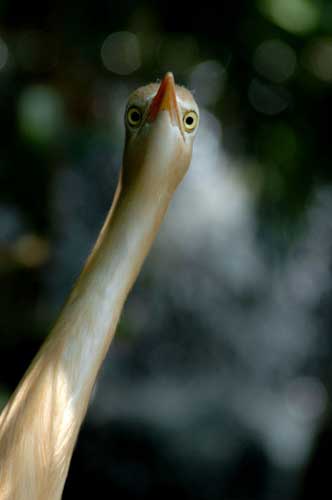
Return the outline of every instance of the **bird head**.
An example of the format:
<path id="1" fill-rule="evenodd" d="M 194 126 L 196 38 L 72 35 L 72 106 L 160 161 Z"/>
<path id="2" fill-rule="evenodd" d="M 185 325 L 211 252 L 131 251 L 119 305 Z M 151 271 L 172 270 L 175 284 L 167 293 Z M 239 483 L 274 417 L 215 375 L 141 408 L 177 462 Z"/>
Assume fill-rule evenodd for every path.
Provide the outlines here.
<path id="1" fill-rule="evenodd" d="M 123 163 L 123 185 L 130 184 L 139 177 L 147 183 L 158 192 L 161 187 L 172 193 L 187 171 L 191 159 L 193 143 L 199 121 L 199 112 L 198 107 L 191 93 L 183 87 L 175 85 L 173 74 L 169 72 L 165 76 L 160 84 L 151 84 L 140 88 L 131 94 L 127 103 L 125 114 L 126 138 Z"/>

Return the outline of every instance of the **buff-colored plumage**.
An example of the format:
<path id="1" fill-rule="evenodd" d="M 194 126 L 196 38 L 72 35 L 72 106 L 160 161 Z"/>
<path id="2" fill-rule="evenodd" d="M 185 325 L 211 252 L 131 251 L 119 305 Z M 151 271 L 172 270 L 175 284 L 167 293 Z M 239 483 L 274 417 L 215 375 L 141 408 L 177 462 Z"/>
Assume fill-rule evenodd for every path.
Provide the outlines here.
<path id="1" fill-rule="evenodd" d="M 134 106 L 141 111 L 141 122 L 136 126 L 127 125 L 122 174 L 114 201 L 94 249 L 53 330 L 37 355 L 0 417 L 0 500 L 60 500 L 73 450 L 97 375 L 113 337 L 124 303 L 153 241 L 174 192 L 189 166 L 196 126 L 187 132 L 183 121 L 187 111 L 193 111 L 199 119 L 197 106 L 188 90 L 175 86 L 172 74 L 167 74 L 160 85 L 152 84 L 135 91 L 129 99 L 126 112 Z"/>

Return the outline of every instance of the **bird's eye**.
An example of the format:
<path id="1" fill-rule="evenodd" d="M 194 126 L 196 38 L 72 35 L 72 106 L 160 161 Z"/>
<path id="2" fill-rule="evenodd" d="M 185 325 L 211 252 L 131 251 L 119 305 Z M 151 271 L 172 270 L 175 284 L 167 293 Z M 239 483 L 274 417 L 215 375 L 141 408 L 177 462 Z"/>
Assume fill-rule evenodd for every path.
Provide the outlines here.
<path id="1" fill-rule="evenodd" d="M 140 109 L 138 107 L 134 106 L 128 109 L 126 117 L 127 123 L 132 127 L 137 127 L 140 125 L 142 118 L 142 113 Z"/>
<path id="2" fill-rule="evenodd" d="M 183 118 L 183 121 L 185 129 L 187 132 L 191 132 L 197 127 L 198 121 L 198 116 L 196 112 L 194 111 L 188 111 L 190 112 L 186 112 Z"/>

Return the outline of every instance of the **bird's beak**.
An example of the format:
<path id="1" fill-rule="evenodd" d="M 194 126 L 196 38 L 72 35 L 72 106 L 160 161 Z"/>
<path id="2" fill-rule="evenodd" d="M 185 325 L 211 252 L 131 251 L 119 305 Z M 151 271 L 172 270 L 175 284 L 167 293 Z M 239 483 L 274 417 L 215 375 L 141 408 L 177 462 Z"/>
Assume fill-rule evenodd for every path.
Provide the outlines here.
<path id="1" fill-rule="evenodd" d="M 150 105 L 147 118 L 147 121 L 151 122 L 155 121 L 155 120 L 161 111 L 168 111 L 170 116 L 171 122 L 174 125 L 178 126 L 178 127 L 183 134 L 182 123 L 180 117 L 180 113 L 177 101 L 174 78 L 172 72 L 167 72 L 160 84 L 159 88 Z"/>

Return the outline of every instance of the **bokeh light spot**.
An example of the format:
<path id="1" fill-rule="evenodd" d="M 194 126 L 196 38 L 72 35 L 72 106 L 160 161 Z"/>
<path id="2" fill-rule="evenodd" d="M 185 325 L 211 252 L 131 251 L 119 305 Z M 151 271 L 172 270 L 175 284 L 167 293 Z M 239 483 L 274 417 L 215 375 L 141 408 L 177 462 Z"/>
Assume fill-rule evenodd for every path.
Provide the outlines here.
<path id="1" fill-rule="evenodd" d="M 120 75 L 128 75 L 134 72 L 140 67 L 141 63 L 140 45 L 137 37 L 135 34 L 125 31 L 120 32 L 116 32 L 109 35 L 104 41 L 101 48 L 101 58 L 104 65 L 108 70 Z"/>
<path id="2" fill-rule="evenodd" d="M 13 251 L 16 261 L 20 264 L 25 267 L 32 268 L 38 267 L 45 263 L 49 256 L 49 246 L 48 242 L 44 239 L 36 235 L 32 234 L 27 234 L 20 237 L 17 241 L 14 246 Z"/>
<path id="3" fill-rule="evenodd" d="M 219 61 L 209 60 L 201 63 L 195 66 L 189 78 L 189 86 L 195 93 L 201 105 L 206 106 L 215 104 L 223 92 L 226 80 L 226 71 Z"/>
<path id="4" fill-rule="evenodd" d="M 289 96 L 286 91 L 282 88 L 276 88 L 271 85 L 267 85 L 263 83 L 256 79 L 253 79 L 249 87 L 248 94 L 249 101 L 256 111 L 258 111 L 267 115 L 274 115 L 278 114 L 287 109 L 289 102 Z"/>
<path id="5" fill-rule="evenodd" d="M 296 55 L 294 50 L 288 45 L 280 40 L 276 39 L 274 40 L 268 40 L 259 45 L 254 54 L 253 59 L 253 63 L 256 71 L 266 78 L 275 83 L 281 83 L 290 78 L 294 73 L 296 66 Z"/>
<path id="6" fill-rule="evenodd" d="M 2 40 L 4 39 L 0 38 L 0 70 L 4 68 L 5 67 L 8 60 L 8 49 L 6 43 Z"/>
<path id="7" fill-rule="evenodd" d="M 62 127 L 63 121 L 63 109 L 62 100 L 59 94 L 53 88 L 42 85 L 38 85 L 27 88 L 20 98 L 18 108 L 18 116 L 20 129 L 23 136 L 32 142 L 39 143 L 47 143 L 53 139 Z"/>
<path id="8" fill-rule="evenodd" d="M 263 14 L 271 20 L 274 24 L 291 33 L 298 34 L 304 34 L 313 31 L 318 25 L 320 15 L 317 3 L 313 2 L 310 0 L 259 0 L 258 5 Z"/>
<path id="9" fill-rule="evenodd" d="M 332 38 L 324 38 L 313 41 L 307 50 L 304 59 L 306 65 L 313 74 L 319 79 L 325 82 L 332 82 Z"/>

